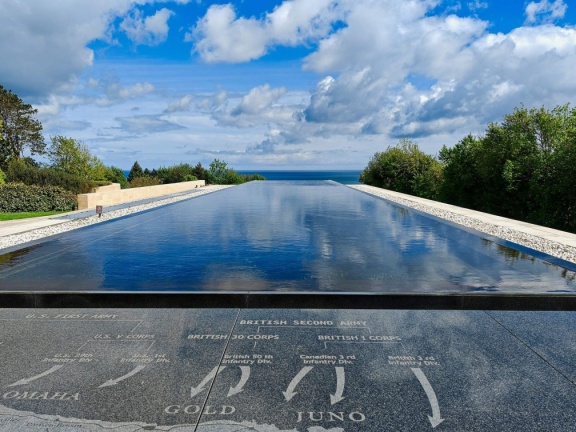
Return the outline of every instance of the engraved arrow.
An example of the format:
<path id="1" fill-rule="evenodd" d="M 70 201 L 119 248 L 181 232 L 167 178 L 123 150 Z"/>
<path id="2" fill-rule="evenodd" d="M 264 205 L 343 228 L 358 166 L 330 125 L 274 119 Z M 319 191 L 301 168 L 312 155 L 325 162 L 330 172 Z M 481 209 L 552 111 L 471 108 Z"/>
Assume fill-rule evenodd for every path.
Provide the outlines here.
<path id="1" fill-rule="evenodd" d="M 240 366 L 241 371 L 242 373 L 241 378 L 239 382 L 236 387 L 231 387 L 226 397 L 230 397 L 235 395 L 243 391 L 243 388 L 247 382 L 250 376 L 251 370 L 249 366 Z"/>
<path id="2" fill-rule="evenodd" d="M 120 382 L 134 375 L 139 372 L 147 366 L 144 365 L 137 365 L 133 370 L 126 374 L 118 378 L 109 380 L 104 383 L 97 388 L 101 388 L 116 385 Z"/>
<path id="3" fill-rule="evenodd" d="M 216 377 L 216 375 L 226 368 L 226 366 L 217 366 L 210 371 L 210 372 L 202 381 L 197 387 L 191 387 L 191 390 L 190 397 L 194 397 L 203 391 L 208 383 Z"/>
<path id="4" fill-rule="evenodd" d="M 314 368 L 312 367 L 303 367 L 299 372 L 293 379 L 288 386 L 287 390 L 284 392 L 282 392 L 286 400 L 286 401 L 290 401 L 297 393 L 293 391 L 299 383 L 305 376 L 307 374 Z"/>
<path id="5" fill-rule="evenodd" d="M 432 410 L 432 416 L 428 416 L 430 422 L 433 428 L 435 428 L 445 420 L 441 418 L 440 410 L 437 398 L 435 393 L 432 387 L 424 373 L 421 369 L 417 368 L 410 368 L 415 375 L 419 381 L 423 388 L 429 400 Z"/>
<path id="6" fill-rule="evenodd" d="M 332 406 L 346 398 L 343 395 L 345 384 L 345 371 L 343 367 L 336 367 L 336 372 L 337 382 L 336 391 L 334 395 L 330 394 L 331 404 Z"/>
<path id="7" fill-rule="evenodd" d="M 11 387 L 15 386 L 28 384 L 33 381 L 48 375 L 58 370 L 64 366 L 65 365 L 56 365 L 44 372 L 35 376 L 28 378 L 22 379 L 14 383 L 7 386 L 7 387 Z"/>

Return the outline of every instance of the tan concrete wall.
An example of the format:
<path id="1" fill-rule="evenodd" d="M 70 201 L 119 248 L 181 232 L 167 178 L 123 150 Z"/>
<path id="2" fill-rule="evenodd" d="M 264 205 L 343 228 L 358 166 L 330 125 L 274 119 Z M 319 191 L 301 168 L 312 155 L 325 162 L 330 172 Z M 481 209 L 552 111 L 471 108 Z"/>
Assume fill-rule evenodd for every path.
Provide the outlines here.
<path id="1" fill-rule="evenodd" d="M 77 195 L 79 210 L 94 208 L 98 205 L 109 206 L 134 201 L 182 192 L 205 186 L 205 180 L 192 181 L 170 184 L 127 189 L 120 190 L 120 184 L 114 184 L 107 186 L 99 187 L 95 193 Z"/>
<path id="2" fill-rule="evenodd" d="M 104 186 L 101 186 L 94 188 L 92 192 L 102 192 L 117 191 L 121 190 L 121 185 L 117 183 L 112 183 L 112 184 Z"/>

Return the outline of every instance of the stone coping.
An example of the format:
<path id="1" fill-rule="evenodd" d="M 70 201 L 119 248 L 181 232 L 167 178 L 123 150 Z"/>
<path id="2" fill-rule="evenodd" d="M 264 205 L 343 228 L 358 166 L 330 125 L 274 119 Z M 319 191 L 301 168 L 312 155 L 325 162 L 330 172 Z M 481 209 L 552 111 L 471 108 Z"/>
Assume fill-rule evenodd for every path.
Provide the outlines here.
<path id="1" fill-rule="evenodd" d="M 0 292 L 0 304 L 6 308 L 110 308 L 201 308 L 237 308 L 268 309 L 283 308 L 296 309 L 300 308 L 315 309 L 433 310 L 494 310 L 537 311 L 576 311 L 576 294 L 485 294 L 471 293 L 467 294 L 445 293 L 434 294 L 428 293 L 405 294 L 370 292 L 280 292 L 254 291 L 222 292 L 73 292 L 19 291 L 21 292 Z"/>

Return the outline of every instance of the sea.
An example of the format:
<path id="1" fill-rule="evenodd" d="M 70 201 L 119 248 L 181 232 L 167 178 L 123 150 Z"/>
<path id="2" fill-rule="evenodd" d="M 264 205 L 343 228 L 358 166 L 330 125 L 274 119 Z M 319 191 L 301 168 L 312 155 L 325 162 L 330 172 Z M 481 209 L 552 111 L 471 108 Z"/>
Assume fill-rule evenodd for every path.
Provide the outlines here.
<path id="1" fill-rule="evenodd" d="M 362 170 L 322 170 L 318 171 L 298 170 L 236 170 L 240 174 L 259 174 L 263 176 L 268 180 L 331 180 L 343 184 L 359 184 L 359 176 Z M 123 170 L 125 176 L 128 176 L 130 170 Z"/>
<path id="2" fill-rule="evenodd" d="M 238 174 L 259 174 L 263 176 L 268 180 L 331 180 L 343 184 L 359 184 L 359 177 L 362 170 L 327 170 L 315 171 L 293 170 L 265 170 L 261 171 L 255 170 L 238 170 Z"/>

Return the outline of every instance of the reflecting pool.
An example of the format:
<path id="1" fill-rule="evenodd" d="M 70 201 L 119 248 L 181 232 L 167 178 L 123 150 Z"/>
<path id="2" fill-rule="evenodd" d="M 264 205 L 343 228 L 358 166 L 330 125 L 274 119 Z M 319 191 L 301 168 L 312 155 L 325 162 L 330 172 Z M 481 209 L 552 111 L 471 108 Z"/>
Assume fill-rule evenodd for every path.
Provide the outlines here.
<path id="1" fill-rule="evenodd" d="M 540 258 L 483 238 L 477 234 L 330 181 L 267 181 L 253 182 L 113 221 L 103 223 L 56 236 L 44 242 L 0 256 L 0 291 L 50 290 L 63 291 L 328 291 L 403 293 L 576 293 L 576 275 L 572 269 L 549 263 Z"/>

